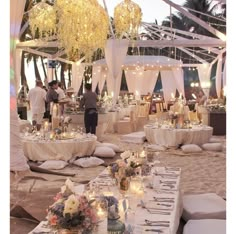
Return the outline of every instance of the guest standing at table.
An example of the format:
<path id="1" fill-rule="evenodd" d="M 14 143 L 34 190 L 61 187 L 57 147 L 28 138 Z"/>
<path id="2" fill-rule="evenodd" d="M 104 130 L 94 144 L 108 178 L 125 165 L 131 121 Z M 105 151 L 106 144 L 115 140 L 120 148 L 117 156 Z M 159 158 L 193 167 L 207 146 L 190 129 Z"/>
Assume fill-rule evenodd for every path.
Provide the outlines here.
<path id="1" fill-rule="evenodd" d="M 58 88 L 55 90 L 58 94 L 58 101 L 60 102 L 60 100 L 64 99 L 66 96 L 64 90 L 61 88 L 62 86 L 61 82 L 58 82 Z M 62 103 L 60 103 L 61 112 L 61 115 L 63 115 L 64 111 L 64 104 Z"/>
<path id="2" fill-rule="evenodd" d="M 86 85 L 85 83 L 85 93 L 84 93 L 80 103 L 80 107 L 85 109 L 84 120 L 85 127 L 86 129 L 86 133 L 89 133 L 96 134 L 96 128 L 98 120 L 97 104 L 98 98 L 96 93 L 91 91 L 92 85 L 87 83 Z"/>
<path id="3" fill-rule="evenodd" d="M 200 124 L 202 121 L 202 108 L 205 104 L 207 100 L 207 97 L 201 89 L 198 94 L 198 96 L 196 106 L 195 108 L 197 112 L 197 117 L 198 117 Z"/>
<path id="4" fill-rule="evenodd" d="M 36 87 L 29 90 L 28 97 L 32 114 L 32 125 L 36 127 L 38 131 L 40 130 L 44 114 L 45 110 L 46 92 L 43 88 L 43 84 L 41 80 L 36 80 Z"/>
<path id="5" fill-rule="evenodd" d="M 55 80 L 54 80 L 49 83 L 49 89 L 46 96 L 47 106 L 47 111 L 49 118 L 49 122 L 53 121 L 52 120 L 52 115 L 50 114 L 52 114 L 50 110 L 51 110 L 51 105 L 54 103 L 58 103 L 58 92 L 57 94 L 56 90 L 58 87 L 58 82 Z"/>

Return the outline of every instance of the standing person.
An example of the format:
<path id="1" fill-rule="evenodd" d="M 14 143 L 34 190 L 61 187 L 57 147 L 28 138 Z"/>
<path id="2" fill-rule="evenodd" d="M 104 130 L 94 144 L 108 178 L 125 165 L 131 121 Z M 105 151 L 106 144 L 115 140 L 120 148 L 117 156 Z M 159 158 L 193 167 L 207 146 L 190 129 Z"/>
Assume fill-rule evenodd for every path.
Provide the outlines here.
<path id="1" fill-rule="evenodd" d="M 207 100 L 207 97 L 201 89 L 198 94 L 197 102 L 196 104 L 196 108 L 195 108 L 197 112 L 197 116 L 199 120 L 199 123 L 202 123 L 202 113 L 203 109 L 202 109 L 205 104 Z"/>
<path id="2" fill-rule="evenodd" d="M 84 120 L 86 131 L 86 133 L 89 133 L 96 134 L 96 128 L 98 120 L 97 103 L 98 98 L 96 93 L 91 91 L 92 85 L 87 83 L 86 85 L 85 83 L 85 93 L 84 93 L 80 103 L 80 107 L 84 107 L 85 109 Z"/>
<path id="3" fill-rule="evenodd" d="M 36 80 L 36 87 L 29 90 L 28 97 L 32 113 L 32 125 L 36 127 L 38 131 L 40 130 L 44 114 L 45 110 L 46 92 L 43 88 L 43 84 L 41 80 Z"/>
<path id="4" fill-rule="evenodd" d="M 61 114 L 62 116 L 64 112 L 64 103 L 60 103 L 60 100 L 64 99 L 66 96 L 64 90 L 61 88 L 62 86 L 61 82 L 58 82 L 58 88 L 55 90 L 58 94 L 58 100 L 60 104 L 60 108 Z"/>
<path id="5" fill-rule="evenodd" d="M 57 94 L 56 90 L 58 87 L 58 82 L 55 80 L 54 80 L 49 83 L 49 89 L 46 96 L 47 106 L 47 111 L 49 118 L 49 122 L 53 121 L 52 120 L 50 111 L 51 109 L 51 105 L 54 103 L 58 103 L 58 92 Z"/>

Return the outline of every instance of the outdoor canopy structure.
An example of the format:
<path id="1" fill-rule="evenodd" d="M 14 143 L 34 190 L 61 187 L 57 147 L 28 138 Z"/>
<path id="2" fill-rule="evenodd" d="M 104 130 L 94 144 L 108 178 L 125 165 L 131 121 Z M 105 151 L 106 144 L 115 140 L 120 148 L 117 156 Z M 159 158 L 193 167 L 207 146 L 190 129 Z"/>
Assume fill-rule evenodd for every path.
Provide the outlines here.
<path id="1" fill-rule="evenodd" d="M 59 44 L 54 36 L 46 42 L 36 39 L 17 43 L 15 53 L 15 74 L 17 89 L 18 91 L 20 76 L 21 53 L 24 51 L 45 57 L 49 60 L 58 60 L 72 65 L 72 87 L 77 91 L 81 84 L 86 66 L 93 65 L 93 78 L 92 76 L 93 90 L 98 83 L 100 91 L 106 79 L 109 94 L 116 100 L 119 94 L 121 80 L 122 70 L 125 71 L 129 91 L 141 94 L 147 91 L 151 92 L 152 87 L 145 87 L 141 91 L 142 84 L 154 85 L 159 71 L 161 71 L 164 93 L 167 102 L 170 97 L 170 92 L 174 89 L 173 84 L 184 96 L 183 79 L 183 72 L 181 67 L 197 67 L 202 88 L 210 81 L 210 76 L 212 65 L 217 62 L 216 85 L 217 95 L 220 96 L 221 88 L 221 79 L 223 71 L 223 84 L 226 85 L 225 66 L 222 72 L 222 64 L 225 60 L 226 44 L 226 35 L 214 28 L 206 22 L 192 14 L 190 10 L 174 3 L 169 0 L 161 0 L 170 5 L 170 9 L 174 8 L 195 22 L 215 36 L 213 37 L 198 34 L 173 28 L 171 23 L 171 27 L 167 27 L 152 23 L 147 23 L 143 22 L 141 26 L 142 30 L 137 40 L 119 39 L 115 39 L 112 27 L 110 27 L 110 37 L 107 42 L 105 50 L 105 59 L 88 64 L 84 62 L 84 57 L 76 61 L 70 61 L 62 48 L 55 53 L 46 52 L 48 48 L 58 48 Z M 187 63 L 182 61 L 181 58 L 167 59 L 167 64 L 161 64 L 167 58 L 155 56 L 145 56 L 140 53 L 136 53 L 136 56 L 126 56 L 129 47 L 140 49 L 145 48 L 173 48 L 174 54 L 178 50 L 187 55 L 192 57 L 191 62 Z M 23 27 L 18 29 L 18 39 L 29 25 L 27 21 Z M 149 81 L 141 83 L 139 78 L 134 77 L 139 74 Z M 52 78 L 52 73 L 48 67 L 47 78 L 49 82 Z M 19 14 L 16 19 L 20 26 L 23 16 Z M 168 77 L 176 82 L 170 82 L 166 83 L 164 77 Z M 11 0 L 11 8 L 20 7 Z M 23 10 L 26 0 L 22 0 L 20 4 Z M 160 65 L 154 62 L 160 59 Z M 103 0 L 106 11 L 106 0 Z M 175 69 L 175 72 L 171 75 L 171 70 Z M 137 84 L 133 85 L 132 78 Z M 220 18 L 225 24 L 226 20 Z M 127 61 L 132 60 L 132 65 Z M 139 65 L 145 61 L 145 64 Z M 134 70 L 137 71 L 136 75 Z"/>

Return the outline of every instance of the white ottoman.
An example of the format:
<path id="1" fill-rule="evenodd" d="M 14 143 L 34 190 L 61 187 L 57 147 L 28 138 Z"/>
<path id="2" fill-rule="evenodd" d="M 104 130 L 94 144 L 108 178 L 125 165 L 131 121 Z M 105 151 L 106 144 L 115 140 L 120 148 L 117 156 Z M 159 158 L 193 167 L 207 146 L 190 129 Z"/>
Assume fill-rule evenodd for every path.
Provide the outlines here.
<path id="1" fill-rule="evenodd" d="M 146 141 L 146 136 L 144 131 L 139 131 L 141 132 L 134 132 L 129 134 L 123 135 L 121 137 L 121 141 L 125 142 L 134 143 L 144 143 L 145 139 Z"/>
<path id="2" fill-rule="evenodd" d="M 214 193 L 205 193 L 207 194 L 188 195 L 184 195 L 183 198 L 183 212 L 182 216 L 185 221 L 187 221 L 191 219 L 226 219 L 226 204 L 225 200 L 221 198 L 221 197 Z"/>
<path id="3" fill-rule="evenodd" d="M 226 220 L 214 219 L 206 219 L 202 220 L 189 220 L 184 227 L 183 232 L 183 234 L 226 234 Z"/>

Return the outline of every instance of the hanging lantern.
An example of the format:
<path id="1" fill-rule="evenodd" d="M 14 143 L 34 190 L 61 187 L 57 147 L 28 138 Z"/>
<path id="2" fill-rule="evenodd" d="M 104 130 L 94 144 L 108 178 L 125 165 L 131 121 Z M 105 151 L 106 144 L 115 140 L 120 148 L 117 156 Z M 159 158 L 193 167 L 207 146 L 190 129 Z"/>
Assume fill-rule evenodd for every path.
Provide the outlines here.
<path id="1" fill-rule="evenodd" d="M 43 1 L 34 6 L 29 13 L 29 23 L 32 33 L 33 37 L 38 37 L 46 40 L 56 32 L 56 12 L 55 12 L 53 7 L 46 3 L 45 4 L 45 0 L 43 0 Z"/>
<path id="2" fill-rule="evenodd" d="M 99 48 L 104 49 L 107 38 L 109 26 L 109 19 L 107 14 L 102 6 L 95 0 L 56 0 L 54 5 L 52 8 L 56 15 L 55 19 L 54 30 L 56 33 L 56 37 L 59 43 L 59 47 L 64 48 L 66 53 L 70 58 L 79 59 L 80 56 L 85 56 L 90 59 L 94 51 Z M 42 21 L 38 19 L 38 15 L 46 15 L 45 11 L 47 10 L 41 7 L 40 3 L 35 6 L 36 13 L 32 15 L 33 20 L 34 24 L 30 24 L 33 26 L 35 25 L 43 32 L 47 31 L 43 28 L 39 28 Z M 42 34 L 40 34 L 40 38 L 42 39 Z M 35 31 L 35 27 L 31 29 Z M 49 25 L 46 26 L 49 28 Z"/>
<path id="3" fill-rule="evenodd" d="M 127 34 L 130 38 L 134 38 L 137 36 L 139 27 L 141 23 L 142 18 L 142 14 L 141 9 L 138 4 L 135 3 L 130 0 L 124 0 L 124 1 L 117 5 L 114 10 L 114 19 L 115 29 L 117 37 L 122 38 L 123 35 Z"/>

